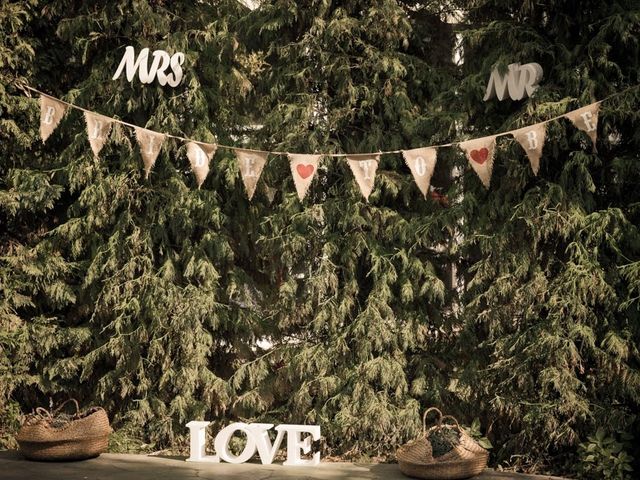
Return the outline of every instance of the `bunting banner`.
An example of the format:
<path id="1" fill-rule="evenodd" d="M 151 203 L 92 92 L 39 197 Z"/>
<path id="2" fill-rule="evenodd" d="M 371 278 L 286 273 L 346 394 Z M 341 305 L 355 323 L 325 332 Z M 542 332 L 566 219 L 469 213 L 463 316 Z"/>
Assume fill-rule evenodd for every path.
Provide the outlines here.
<path id="1" fill-rule="evenodd" d="M 237 149 L 236 154 L 241 175 L 248 198 L 251 200 L 255 192 L 257 184 L 266 163 L 268 152 L 259 152 L 251 150 Z"/>
<path id="2" fill-rule="evenodd" d="M 140 147 L 140 152 L 143 160 L 145 173 L 145 178 L 148 178 L 150 172 L 155 163 L 161 149 L 163 143 L 166 137 L 164 134 L 159 133 L 139 127 L 135 127 L 135 132 L 138 143 Z"/>
<path id="3" fill-rule="evenodd" d="M 596 149 L 597 129 L 599 106 L 600 102 L 597 102 L 563 115 L 573 123 L 576 128 L 588 134 L 592 142 L 594 150 Z"/>
<path id="4" fill-rule="evenodd" d="M 208 143 L 174 135 L 152 131 L 117 119 L 105 116 L 50 96 L 31 87 L 24 87 L 40 95 L 40 135 L 44 143 L 59 124 L 70 107 L 84 112 L 87 133 L 92 151 L 97 159 L 112 130 L 113 124 L 118 123 L 134 130 L 144 164 L 145 178 L 148 178 L 167 137 L 186 143 L 187 155 L 199 189 L 207 177 L 211 160 L 217 149 L 222 148 L 235 152 L 244 186 L 249 200 L 253 198 L 269 154 L 286 155 L 289 160 L 291 172 L 299 199 L 304 199 L 315 176 L 322 157 L 346 158 L 360 190 L 367 202 L 373 189 L 381 154 L 402 154 L 422 195 L 426 198 L 429 193 L 431 179 L 437 162 L 438 149 L 458 146 L 464 153 L 469 163 L 485 187 L 490 187 L 497 137 L 512 136 L 525 150 L 535 176 L 539 173 L 540 163 L 549 123 L 564 118 L 570 120 L 575 127 L 588 134 L 595 150 L 597 137 L 598 117 L 601 102 L 637 87 L 630 88 L 594 103 L 529 126 L 470 140 L 403 150 L 381 151 L 374 153 L 334 153 L 302 154 L 278 151 L 251 150 L 233 146 Z M 270 202 L 274 198 L 275 190 L 265 185 L 265 191 Z"/>
<path id="5" fill-rule="evenodd" d="M 209 164 L 217 149 L 217 145 L 213 144 L 197 142 L 188 142 L 186 146 L 187 150 L 187 156 L 190 162 L 192 170 L 196 178 L 196 182 L 199 189 L 209 174 Z"/>
<path id="6" fill-rule="evenodd" d="M 464 151 L 471 166 L 477 174 L 485 187 L 489 189 L 491 178 L 496 142 L 496 136 L 488 136 L 459 143 L 460 148 Z"/>
<path id="7" fill-rule="evenodd" d="M 362 194 L 367 201 L 373 189 L 375 177 L 380 157 L 380 154 L 358 154 L 354 155 L 347 155 L 346 157 L 350 167 Z"/>
<path id="8" fill-rule="evenodd" d="M 306 154 L 289 154 L 288 156 L 293 179 L 298 196 L 301 202 L 303 200 L 316 173 L 319 161 L 322 155 Z"/>
<path id="9" fill-rule="evenodd" d="M 416 183 L 419 189 L 425 198 L 429 191 L 430 181 L 434 171 L 437 159 L 437 149 L 429 147 L 423 147 L 410 150 L 406 150 L 402 151 L 405 162 L 410 169 Z"/>
<path id="10" fill-rule="evenodd" d="M 513 135 L 517 142 L 521 145 L 528 157 L 534 174 L 536 177 L 539 171 L 540 160 L 546 136 L 546 123 L 540 123 L 534 125 L 522 128 L 513 132 Z"/>
<path id="11" fill-rule="evenodd" d="M 105 144 L 112 127 L 113 120 L 109 117 L 94 113 L 85 111 L 84 113 L 89 141 L 95 158 L 98 158 L 100 152 Z"/>
<path id="12" fill-rule="evenodd" d="M 41 95 L 40 98 L 41 116 L 40 129 L 40 133 L 43 143 L 46 141 L 65 115 L 67 108 L 65 104 L 47 96 Z"/>

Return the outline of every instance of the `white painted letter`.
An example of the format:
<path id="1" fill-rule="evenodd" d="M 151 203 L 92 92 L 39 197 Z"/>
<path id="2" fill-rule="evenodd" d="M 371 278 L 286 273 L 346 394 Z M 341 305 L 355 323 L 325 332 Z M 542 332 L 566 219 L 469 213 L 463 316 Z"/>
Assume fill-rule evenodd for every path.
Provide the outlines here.
<path id="1" fill-rule="evenodd" d="M 144 83 L 149 83 L 153 80 L 149 78 L 148 65 L 149 48 L 142 49 L 137 59 L 135 59 L 135 51 L 133 46 L 127 46 L 123 57 L 118 68 L 115 73 L 112 79 L 114 80 L 118 79 L 126 65 L 126 77 L 129 82 L 133 80 L 135 73 L 139 68 L 139 78 Z"/>
<path id="2" fill-rule="evenodd" d="M 211 423 L 207 421 L 191 421 L 185 425 L 190 429 L 190 457 L 185 461 L 196 462 L 209 462 L 218 463 L 219 461 L 218 456 L 206 456 L 206 427 Z"/>
<path id="3" fill-rule="evenodd" d="M 206 155 L 202 150 L 203 149 L 199 148 L 197 149 L 196 160 L 196 167 L 201 167 L 205 165 L 205 161 L 207 160 L 207 156 Z"/>
<path id="4" fill-rule="evenodd" d="M 367 180 L 371 180 L 370 171 L 370 164 L 371 160 L 365 160 L 360 162 L 360 168 L 363 170 L 364 174 L 364 179 Z"/>
<path id="5" fill-rule="evenodd" d="M 147 153 L 149 154 L 153 154 L 154 152 L 155 136 L 151 135 L 150 134 L 147 138 L 149 142 L 148 145 Z"/>
<path id="6" fill-rule="evenodd" d="M 48 125 L 52 125 L 53 117 L 55 113 L 55 108 L 52 106 L 48 106 L 47 109 L 43 122 Z"/>
<path id="7" fill-rule="evenodd" d="M 154 58 L 149 72 L 150 76 L 149 83 L 153 80 L 154 75 L 157 76 L 158 83 L 163 87 L 167 82 L 167 77 L 165 71 L 169 66 L 170 60 L 170 56 L 165 51 L 161 50 L 157 50 L 152 53 Z"/>
<path id="8" fill-rule="evenodd" d="M 171 57 L 170 65 L 173 72 L 167 75 L 167 83 L 172 87 L 177 87 L 181 81 L 183 76 L 183 72 L 181 66 L 183 64 L 185 57 L 184 53 L 178 52 Z"/>
<path id="9" fill-rule="evenodd" d="M 303 459 L 300 457 L 301 449 L 305 454 L 311 452 L 311 440 L 320 440 L 320 426 L 290 425 L 279 425 L 276 429 L 277 431 L 284 430 L 287 432 L 287 459 L 282 465 L 313 466 L 318 465 L 320 461 L 320 452 L 314 453 L 312 459 Z M 301 438 L 301 433 L 308 433 L 312 436 L 307 436 L 303 441 Z"/>
<path id="10" fill-rule="evenodd" d="M 415 166 L 415 171 L 417 175 L 422 176 L 426 175 L 426 163 L 425 159 L 421 156 L 417 156 Z"/>
<path id="11" fill-rule="evenodd" d="M 529 144 L 529 150 L 533 150 L 537 149 L 538 146 L 537 135 L 536 131 L 533 130 L 531 131 L 526 132 L 526 136 Z"/>
<path id="12" fill-rule="evenodd" d="M 248 156 L 245 160 L 245 167 L 246 171 L 245 178 L 254 178 L 257 176 L 253 167 L 255 163 L 255 158 L 252 156 Z"/>
<path id="13" fill-rule="evenodd" d="M 531 96 L 538 87 L 538 83 L 543 77 L 543 70 L 541 66 L 537 63 L 528 63 L 520 67 L 522 78 L 521 77 L 522 83 L 525 85 L 525 89 L 528 96 Z"/>
<path id="14" fill-rule="evenodd" d="M 584 122 L 586 128 L 588 132 L 590 132 L 596 129 L 596 126 L 591 122 L 593 115 L 592 113 L 587 111 L 580 114 Z"/>
<path id="15" fill-rule="evenodd" d="M 256 442 L 257 448 L 262 464 L 270 464 L 272 463 L 286 433 L 285 430 L 277 429 L 277 435 L 273 445 L 272 445 L 267 431 L 273 427 L 273 424 L 268 424 L 252 423 L 247 426 L 252 430 Z"/>
<path id="16" fill-rule="evenodd" d="M 237 464 L 247 462 L 256 452 L 256 443 L 250 427 L 244 423 L 236 422 L 226 427 L 219 432 L 215 439 L 214 444 L 217 455 L 223 460 L 229 463 Z M 247 439 L 244 450 L 240 455 L 236 456 L 231 453 L 228 447 L 228 444 L 235 431 L 242 431 L 246 433 Z"/>
<path id="17" fill-rule="evenodd" d="M 499 73 L 497 69 L 494 69 L 491 74 L 483 100 L 486 101 L 496 96 L 497 96 L 498 100 L 503 100 L 507 91 L 508 79 L 508 74 L 503 76 Z"/>
<path id="18" fill-rule="evenodd" d="M 96 120 L 94 126 L 94 130 L 93 130 L 91 135 L 91 139 L 95 139 L 102 138 L 102 130 L 103 122 L 98 120 Z"/>

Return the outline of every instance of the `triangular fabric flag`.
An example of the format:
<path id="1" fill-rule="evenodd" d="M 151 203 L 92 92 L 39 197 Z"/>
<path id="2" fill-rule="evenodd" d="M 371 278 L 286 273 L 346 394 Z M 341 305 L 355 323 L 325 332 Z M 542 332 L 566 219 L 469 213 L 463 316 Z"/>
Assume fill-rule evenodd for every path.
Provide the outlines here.
<path id="1" fill-rule="evenodd" d="M 356 154 L 354 155 L 348 155 L 347 160 L 363 195 L 367 201 L 373 189 L 376 172 L 380 158 L 380 154 Z"/>
<path id="2" fill-rule="evenodd" d="M 513 131 L 512 133 L 517 142 L 520 144 L 525 151 L 529 159 L 534 175 L 537 175 L 539 171 L 539 166 L 546 135 L 546 123 L 541 123 L 526 127 Z"/>
<path id="3" fill-rule="evenodd" d="M 90 112 L 85 111 L 84 114 L 87 126 L 87 130 L 89 141 L 95 157 L 97 158 L 107 139 L 112 127 L 113 119 L 105 116 Z"/>
<path id="4" fill-rule="evenodd" d="M 575 127 L 587 133 L 592 141 L 594 150 L 596 149 L 597 129 L 599 106 L 599 101 L 574 111 L 569 112 L 563 116 L 568 119 L 573 123 Z"/>
<path id="5" fill-rule="evenodd" d="M 460 148 L 464 151 L 470 164 L 479 177 L 485 187 L 489 189 L 491 178 L 496 142 L 496 136 L 488 136 L 463 142 L 459 144 Z"/>
<path id="6" fill-rule="evenodd" d="M 437 148 L 426 147 L 402 151 L 403 156 L 407 165 L 410 169 L 417 185 L 425 198 L 429 191 L 430 181 L 433 174 L 437 159 Z"/>
<path id="7" fill-rule="evenodd" d="M 46 141 L 53 131 L 58 125 L 65 114 L 67 109 L 66 104 L 47 96 L 42 95 L 40 96 L 41 116 L 40 133 L 43 143 Z"/>
<path id="8" fill-rule="evenodd" d="M 205 180 L 209 172 L 209 163 L 211 160 L 217 149 L 217 145 L 213 144 L 197 142 L 189 142 L 186 144 L 187 152 L 187 156 L 191 164 L 191 168 L 195 175 L 198 188 L 199 188 Z"/>
<path id="9" fill-rule="evenodd" d="M 139 127 L 135 127 L 135 132 L 138 143 L 140 147 L 140 152 L 143 160 L 145 172 L 145 178 L 148 178 L 150 171 L 154 165 L 166 136 L 163 134 Z"/>
<path id="10" fill-rule="evenodd" d="M 301 202 L 303 200 L 316 173 L 318 164 L 318 163 L 322 155 L 306 154 L 288 154 L 291 170 L 298 196 Z"/>
<path id="11" fill-rule="evenodd" d="M 267 160 L 268 152 L 264 152 L 238 149 L 235 151 L 238 162 L 241 175 L 249 200 L 251 200 L 255 192 L 257 184 Z"/>

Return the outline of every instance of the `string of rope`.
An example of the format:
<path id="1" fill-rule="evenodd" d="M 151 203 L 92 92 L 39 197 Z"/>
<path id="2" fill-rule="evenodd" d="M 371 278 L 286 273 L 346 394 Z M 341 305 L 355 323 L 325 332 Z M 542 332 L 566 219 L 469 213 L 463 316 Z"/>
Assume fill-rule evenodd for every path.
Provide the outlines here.
<path id="1" fill-rule="evenodd" d="M 481 138 L 492 137 L 496 138 L 511 135 L 516 131 L 538 125 L 547 124 L 564 117 L 579 109 L 575 109 L 556 116 L 546 120 L 512 130 L 491 135 L 472 139 L 442 144 L 432 145 L 423 148 L 442 148 L 456 146 L 468 141 Z M 133 124 L 92 111 L 55 97 L 25 84 L 20 86 L 41 95 L 53 99 L 70 107 L 87 113 L 100 115 L 120 124 L 127 126 L 134 129 L 143 128 Z M 390 154 L 399 154 L 411 149 L 405 149 L 403 150 L 392 150 L 367 153 L 334 153 L 318 154 L 324 157 L 356 157 L 360 156 L 364 157 L 368 156 Z M 246 151 L 258 153 L 278 155 L 288 155 L 293 152 L 279 151 L 271 151 L 238 147 L 216 143 L 217 148 L 221 148 L 236 151 Z M 640 84 L 625 89 L 610 95 L 596 102 L 591 103 L 588 106 L 600 104 L 613 98 L 624 94 L 640 86 Z M 188 142 L 207 143 L 181 136 L 163 133 L 166 137 Z"/>

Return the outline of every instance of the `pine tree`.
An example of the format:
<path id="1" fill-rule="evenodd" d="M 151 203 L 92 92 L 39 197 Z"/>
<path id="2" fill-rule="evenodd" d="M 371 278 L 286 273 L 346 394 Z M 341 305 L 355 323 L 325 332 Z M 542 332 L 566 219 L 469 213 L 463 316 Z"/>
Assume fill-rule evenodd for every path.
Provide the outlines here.
<path id="1" fill-rule="evenodd" d="M 638 367 L 639 307 L 637 292 L 640 252 L 637 183 L 640 179 L 637 87 L 602 104 L 599 121 L 597 151 L 592 151 L 588 138 L 565 120 L 550 123 L 539 175 L 534 177 L 521 148 L 515 141 L 501 138 L 491 188 L 486 192 L 471 173 L 465 176 L 462 210 L 464 240 L 461 246 L 466 284 L 464 317 L 466 321 L 460 340 L 469 403 L 484 410 L 485 424 L 492 424 L 498 462 L 518 454 L 522 465 L 531 468 L 545 463 L 575 471 L 575 457 L 561 467 L 558 459 L 575 451 L 576 444 L 601 426 L 612 432 L 638 433 L 637 413 L 640 388 Z M 543 120 L 638 85 L 640 12 L 637 2 L 481 2 L 461 2 L 468 15 L 464 27 L 464 78 L 455 108 L 468 113 L 464 130 L 472 136 L 509 130 Z M 544 79 L 532 98 L 522 102 L 480 101 L 491 68 L 536 61 L 544 68 Z"/>
<path id="2" fill-rule="evenodd" d="M 240 366 L 231 381 L 241 393 L 236 402 L 250 414 L 275 422 L 282 420 L 321 423 L 329 450 L 352 455 L 386 453 L 419 431 L 420 398 L 438 399 L 444 382 L 430 355 L 440 356 L 446 349 L 434 332 L 452 333 L 443 307 L 449 295 L 444 281 L 450 232 L 444 208 L 432 200 L 423 201 L 400 155 L 384 156 L 377 175 L 377 186 L 368 203 L 363 199 L 344 158 L 327 158 L 306 199 L 301 205 L 293 189 L 286 158 L 273 158 L 264 179 L 278 193 L 260 228 L 258 257 L 267 279 L 265 315 L 274 347 L 254 362 Z M 315 1 L 266 3 L 242 21 L 247 45 L 265 66 L 253 95 L 262 127 L 256 134 L 257 147 L 281 151 L 343 153 L 394 149 L 428 144 L 441 133 L 440 125 L 430 110 L 430 102 L 453 74 L 452 55 L 440 55 L 442 50 L 452 52 L 453 36 L 435 9 L 386 0 L 374 2 L 331 2 Z M 423 45 L 425 29 L 440 33 L 438 55 Z"/>
<path id="3" fill-rule="evenodd" d="M 305 205 L 296 200 L 284 158 L 271 157 L 260 191 L 251 204 L 245 197 L 231 152 L 219 151 L 208 181 L 196 191 L 179 144 L 168 142 L 148 182 L 142 178 L 139 155 L 131 133 L 119 126 L 97 161 L 89 151 L 79 112 L 72 110 L 44 147 L 32 146 L 44 165 L 25 160 L 22 170 L 8 168 L 3 208 L 17 230 L 32 209 L 46 217 L 39 236 L 21 239 L 19 247 L 39 262 L 55 260 L 37 274 L 41 289 L 33 289 L 34 271 L 17 272 L 20 257 L 11 249 L 5 258 L 10 284 L 23 295 L 50 295 L 55 301 L 38 298 L 32 308 L 10 307 L 25 324 L 49 333 L 20 342 L 40 355 L 24 362 L 38 382 L 39 392 L 11 384 L 6 393 L 26 408 L 45 402 L 46 394 L 63 398 L 67 392 L 105 405 L 121 432 L 143 428 L 142 437 L 159 447 L 176 441 L 188 419 L 207 416 L 223 423 L 232 418 L 321 422 L 334 450 L 375 453 L 417 432 L 418 404 L 415 399 L 438 381 L 428 363 L 407 354 L 443 348 L 438 343 L 426 344 L 430 329 L 448 328 L 440 308 L 447 297 L 440 270 L 447 259 L 441 248 L 449 239 L 446 220 L 433 226 L 430 213 L 443 208 L 432 201 L 415 201 L 419 194 L 397 156 L 385 158 L 371 205 L 364 203 L 343 160 L 328 161 Z M 439 132 L 436 124 L 426 124 L 428 99 L 436 94 L 436 83 L 422 81 L 436 73 L 446 80 L 451 65 L 447 56 L 431 55 L 411 25 L 434 24 L 444 32 L 440 42 L 450 49 L 451 36 L 434 11 L 386 1 L 368 10 L 366 3 L 339 5 L 277 3 L 250 14 L 234 1 L 213 6 L 111 1 L 103 6 L 34 5 L 31 29 L 53 26 L 36 36 L 44 41 L 34 56 L 43 62 L 27 79 L 35 86 L 73 102 L 148 128 L 221 143 L 304 151 L 350 151 L 420 145 Z M 174 95 L 159 87 L 109 81 L 125 44 L 187 53 L 187 84 Z M 275 346 L 263 354 L 254 345 L 257 339 L 269 338 Z M 37 106 L 32 100 L 24 110 L 33 126 L 37 123 Z M 37 192 L 51 203 L 30 206 L 26 200 Z M 354 57 L 361 63 L 351 75 L 348 69 Z M 272 201 L 267 194 L 274 186 L 278 192 Z M 433 321 L 424 321 L 425 304 Z M 338 44 L 334 63 L 327 62 Z"/>
<path id="4" fill-rule="evenodd" d="M 243 288 L 245 272 L 240 262 L 234 262 L 234 250 L 243 248 L 231 239 L 235 230 L 251 231 L 241 216 L 230 218 L 226 209 L 245 195 L 235 181 L 235 167 L 228 159 L 220 159 L 220 167 L 201 190 L 196 189 L 180 144 L 167 142 L 148 182 L 143 178 L 138 150 L 131 132 L 119 126 L 97 160 L 89 150 L 80 112 L 71 110 L 45 147 L 35 144 L 19 156 L 20 164 L 3 163 L 3 211 L 9 226 L 2 265 L 6 276 L 3 325 L 17 315 L 25 333 L 10 345 L 9 358 L 18 351 L 20 359 L 34 351 L 34 358 L 24 359 L 28 373 L 2 391 L 26 408 L 46 404 L 49 395 L 62 399 L 69 395 L 104 405 L 122 431 L 141 431 L 140 436 L 158 447 L 184 435 L 184 423 L 192 418 L 217 415 L 228 407 L 230 390 L 220 375 L 252 340 L 255 312 L 242 310 L 228 300 Z M 228 144 L 236 126 L 245 124 L 233 108 L 247 88 L 241 69 L 233 59 L 237 41 L 228 24 L 245 9 L 231 0 L 215 5 L 154 2 L 109 2 L 102 6 L 61 2 L 33 5 L 27 34 L 33 30 L 39 44 L 34 57 L 12 51 L 20 60 L 37 63 L 27 78 L 32 85 L 77 104 L 145 127 L 210 141 L 218 131 L 219 140 Z M 188 84 L 175 91 L 110 79 L 127 44 L 186 53 Z M 28 138 L 36 139 L 38 102 L 22 100 L 23 108 L 9 117 L 9 124 L 29 125 Z M 42 225 L 26 235 L 20 233 L 32 226 L 29 215 L 34 210 L 42 217 Z M 11 392 L 34 375 L 40 389 L 27 386 Z M 26 140 L 9 132 L 9 148 Z"/>
<path id="5" fill-rule="evenodd" d="M 91 110 L 155 130 L 205 141 L 274 151 L 346 153 L 383 151 L 445 143 L 506 131 L 555 116 L 638 84 L 639 12 L 636 2 L 467 2 L 268 0 L 253 12 L 233 0 L 208 3 L 151 1 L 0 3 L 0 239 L 0 445 L 12 445 L 18 413 L 71 396 L 106 407 L 117 431 L 113 448 L 127 448 L 129 436 L 156 448 L 185 446 L 187 420 L 206 417 L 219 427 L 235 420 L 321 424 L 326 452 L 350 456 L 390 454 L 398 444 L 420 433 L 420 411 L 434 403 L 468 424 L 478 415 L 496 447 L 493 463 L 511 462 L 522 468 L 576 472 L 576 445 L 602 425 L 614 432 L 637 432 L 640 253 L 638 206 L 638 89 L 602 103 L 596 153 L 587 138 L 564 119 L 550 124 L 539 176 L 533 175 L 521 147 L 507 137 L 499 139 L 492 186 L 485 190 L 457 148 L 440 149 L 434 182 L 449 204 L 422 198 L 399 154 L 383 155 L 372 195 L 365 202 L 343 157 L 325 157 L 305 201 L 298 201 L 285 155 L 271 155 L 252 201 L 246 197 L 233 152 L 219 147 L 206 182 L 198 190 L 181 141 L 168 138 L 148 180 L 131 130 L 119 125 L 97 160 L 92 156 L 80 111 L 71 110 L 44 146 L 38 139 L 39 105 L 20 88 L 25 83 Z M 184 83 L 176 89 L 111 79 L 127 45 L 186 53 Z M 533 98 L 520 102 L 481 102 L 491 68 L 534 61 L 544 66 L 545 78 Z M 464 62 L 452 61 L 461 41 Z"/>

